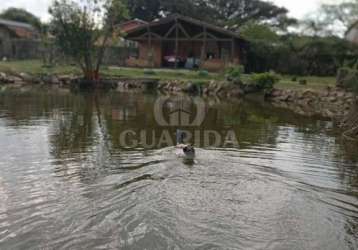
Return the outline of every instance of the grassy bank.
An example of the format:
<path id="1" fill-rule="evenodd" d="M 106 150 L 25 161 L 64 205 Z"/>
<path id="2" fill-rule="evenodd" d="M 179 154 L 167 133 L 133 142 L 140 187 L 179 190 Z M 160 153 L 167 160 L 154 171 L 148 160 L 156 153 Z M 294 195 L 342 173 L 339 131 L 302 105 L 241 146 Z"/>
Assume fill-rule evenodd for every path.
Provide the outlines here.
<path id="1" fill-rule="evenodd" d="M 336 78 L 334 77 L 319 77 L 313 76 L 297 77 L 297 79 L 293 79 L 295 78 L 291 76 L 282 76 L 280 81 L 276 86 L 277 88 L 286 89 L 293 89 L 297 90 L 304 89 L 313 89 L 317 90 L 324 89 L 328 87 L 335 87 L 336 83 Z M 308 84 L 304 85 L 299 84 L 299 80 L 306 80 Z"/>
<path id="2" fill-rule="evenodd" d="M 202 74 L 198 71 L 163 69 L 154 69 L 152 70 L 135 68 L 115 67 L 104 67 L 101 74 L 106 77 L 142 78 L 148 78 L 162 80 L 185 80 L 187 81 L 204 83 L 213 80 L 224 80 L 225 78 L 224 74 L 214 73 Z M 44 67 L 40 60 L 26 60 L 22 61 L 0 62 L 0 72 L 23 72 L 37 75 L 44 74 L 81 74 L 81 71 L 76 66 L 70 65 L 60 65 L 53 67 Z M 335 77 L 316 77 L 312 76 L 298 77 L 297 78 L 290 76 L 282 76 L 280 81 L 276 86 L 277 88 L 298 90 L 311 89 L 319 90 L 328 87 L 334 87 L 336 81 Z M 307 84 L 303 85 L 299 84 L 299 80 L 306 80 Z M 243 81 L 249 79 L 250 75 L 243 75 Z"/>
<path id="3" fill-rule="evenodd" d="M 0 62 L 0 71 L 2 72 L 9 73 L 13 72 L 22 73 L 27 73 L 35 75 L 48 74 L 80 74 L 81 72 L 77 67 L 69 65 L 64 65 L 53 67 L 47 67 L 43 66 L 41 60 L 22 60 L 20 61 L 19 61 Z"/>
<path id="4" fill-rule="evenodd" d="M 223 80 L 224 76 L 220 74 L 212 73 L 207 74 L 209 75 L 202 75 L 197 71 L 184 70 L 160 69 L 146 69 L 134 68 L 116 67 L 103 67 L 101 73 L 103 77 L 112 77 L 137 78 L 146 78 L 162 80 L 177 80 L 175 79 L 186 80 L 196 82 L 204 82 L 212 80 Z M 69 65 L 59 65 L 52 67 L 44 67 L 40 60 L 25 60 L 23 61 L 0 62 L 0 72 L 21 72 L 28 73 L 36 75 L 47 74 L 76 74 L 80 75 L 82 73 L 78 67 Z"/>

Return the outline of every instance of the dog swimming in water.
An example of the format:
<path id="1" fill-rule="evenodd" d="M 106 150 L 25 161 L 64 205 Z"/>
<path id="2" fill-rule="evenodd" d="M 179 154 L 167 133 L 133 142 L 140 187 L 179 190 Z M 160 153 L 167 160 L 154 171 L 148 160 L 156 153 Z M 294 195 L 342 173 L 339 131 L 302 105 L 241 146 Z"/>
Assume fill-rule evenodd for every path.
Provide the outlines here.
<path id="1" fill-rule="evenodd" d="M 177 140 L 177 146 L 176 144 L 177 153 L 176 151 L 177 156 L 183 158 L 187 160 L 194 160 L 195 156 L 195 150 L 193 146 L 188 144 L 186 144 L 185 145 L 184 140 L 186 136 L 185 132 L 181 131 L 182 130 L 177 130 L 176 134 Z"/>

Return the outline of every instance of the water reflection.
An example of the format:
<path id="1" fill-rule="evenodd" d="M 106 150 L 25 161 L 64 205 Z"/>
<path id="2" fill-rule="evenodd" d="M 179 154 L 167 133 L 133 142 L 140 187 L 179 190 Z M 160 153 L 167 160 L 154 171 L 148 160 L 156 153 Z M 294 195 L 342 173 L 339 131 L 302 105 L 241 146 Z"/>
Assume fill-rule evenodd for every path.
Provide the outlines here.
<path id="1" fill-rule="evenodd" d="M 147 149 L 140 144 L 134 148 L 123 147 L 119 136 L 128 129 L 139 132 L 143 130 L 154 131 L 156 141 L 165 129 L 173 135 L 178 127 L 158 127 L 153 111 L 154 104 L 159 96 L 130 93 L 73 93 L 38 88 L 20 92 L 14 90 L 0 93 L 0 249 L 59 248 L 184 249 L 357 249 L 358 193 L 357 145 L 341 140 L 329 121 L 313 118 L 305 118 L 263 103 L 244 100 L 228 101 L 206 99 L 205 119 L 202 125 L 188 130 L 234 131 L 238 138 L 239 146 L 233 147 L 204 148 L 199 142 L 197 146 L 197 158 L 194 164 L 187 164 L 176 158 L 174 147 L 157 147 Z"/>

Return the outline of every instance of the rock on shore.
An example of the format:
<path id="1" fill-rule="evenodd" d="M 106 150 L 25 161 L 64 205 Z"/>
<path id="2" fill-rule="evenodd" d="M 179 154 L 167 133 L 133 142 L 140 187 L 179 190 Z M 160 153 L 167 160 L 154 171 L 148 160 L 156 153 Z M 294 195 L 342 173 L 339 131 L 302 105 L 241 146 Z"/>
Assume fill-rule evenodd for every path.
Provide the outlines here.
<path id="1" fill-rule="evenodd" d="M 39 84 L 60 85 L 69 85 L 76 79 L 78 79 L 78 77 L 71 75 L 33 75 L 26 73 L 10 73 L 0 72 L 0 84 L 13 84 L 17 85 L 34 84 Z"/>
<path id="2" fill-rule="evenodd" d="M 322 116 L 328 118 L 338 118 L 347 115 L 355 102 L 355 95 L 340 88 L 331 88 L 327 87 L 324 91 L 317 91 L 309 89 L 303 91 L 299 90 L 274 89 L 268 97 L 267 96 L 268 100 L 272 102 L 274 106 L 290 109 L 296 113 L 303 115 L 310 116 Z"/>
<path id="3" fill-rule="evenodd" d="M 275 106 L 289 109 L 296 113 L 307 116 L 321 116 L 329 118 L 337 118 L 342 117 L 348 114 L 356 100 L 356 96 L 352 93 L 346 91 L 342 88 L 331 88 L 329 87 L 324 90 L 316 90 L 308 89 L 304 90 L 274 89 L 271 93 L 267 95 L 267 99 Z M 240 98 L 250 93 L 257 92 L 257 89 L 252 89 L 252 85 L 235 84 L 231 82 L 212 80 L 209 82 L 191 82 L 187 80 L 165 80 L 161 81 L 156 79 L 111 79 L 104 83 L 110 82 L 119 91 L 140 91 L 155 90 L 163 92 L 176 93 L 182 92 L 189 94 L 208 96 L 214 96 L 222 98 Z M 78 82 L 81 78 L 71 75 L 49 75 L 35 76 L 25 73 L 8 73 L 0 72 L 0 84 L 12 84 L 15 86 L 21 86 L 27 84 L 44 84 L 55 85 L 65 87 Z"/>

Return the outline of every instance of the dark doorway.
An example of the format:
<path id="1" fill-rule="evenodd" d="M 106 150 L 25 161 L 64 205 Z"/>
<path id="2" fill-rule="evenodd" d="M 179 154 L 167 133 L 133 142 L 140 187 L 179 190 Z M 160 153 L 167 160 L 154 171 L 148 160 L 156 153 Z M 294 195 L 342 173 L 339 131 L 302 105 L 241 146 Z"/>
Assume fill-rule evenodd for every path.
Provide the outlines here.
<path id="1" fill-rule="evenodd" d="M 0 58 L 1 60 L 4 56 L 3 41 L 4 40 L 0 39 Z"/>

